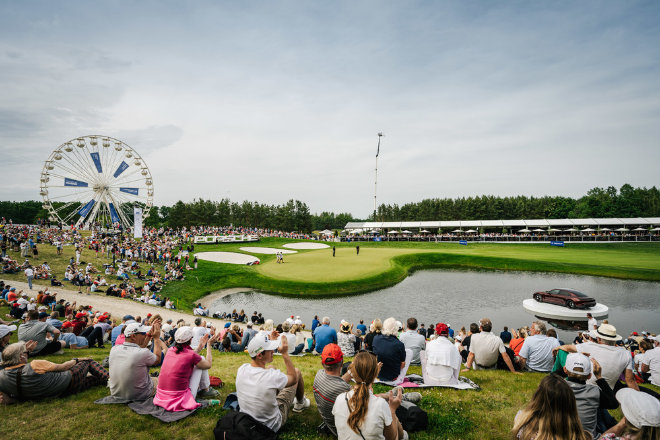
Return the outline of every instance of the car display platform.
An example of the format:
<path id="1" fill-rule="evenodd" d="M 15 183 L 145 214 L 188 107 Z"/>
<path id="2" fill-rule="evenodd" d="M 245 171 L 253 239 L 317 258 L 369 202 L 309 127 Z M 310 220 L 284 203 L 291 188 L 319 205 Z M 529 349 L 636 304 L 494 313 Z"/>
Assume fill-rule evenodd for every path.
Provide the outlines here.
<path id="1" fill-rule="evenodd" d="M 591 313 L 595 319 L 602 319 L 607 317 L 609 312 L 609 308 L 601 303 L 598 303 L 593 307 L 586 309 L 570 309 L 570 308 L 553 304 L 541 303 L 533 299 L 527 299 L 523 301 L 523 307 L 526 311 L 539 317 L 574 321 L 587 320 L 586 314 Z"/>

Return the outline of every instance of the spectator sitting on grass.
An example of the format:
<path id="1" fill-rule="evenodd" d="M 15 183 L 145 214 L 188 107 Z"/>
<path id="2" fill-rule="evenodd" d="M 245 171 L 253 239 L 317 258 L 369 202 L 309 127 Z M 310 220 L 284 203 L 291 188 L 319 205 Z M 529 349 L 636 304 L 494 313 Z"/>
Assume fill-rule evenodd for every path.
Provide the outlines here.
<path id="1" fill-rule="evenodd" d="M 577 410 L 576 400 L 570 387 L 562 378 L 555 374 L 551 374 L 544 377 L 541 381 L 531 400 L 515 417 L 512 433 L 512 438 L 520 440 L 546 439 L 561 440 L 591 440 L 591 435 L 583 429 Z"/>
<path id="2" fill-rule="evenodd" d="M 337 436 L 334 417 L 332 410 L 337 396 L 350 390 L 351 372 L 346 372 L 342 377 L 341 372 L 343 361 L 343 352 L 337 344 L 327 344 L 322 352 L 321 359 L 322 368 L 316 374 L 313 385 L 314 394 L 317 408 L 323 420 L 320 430 L 328 430 L 332 435 Z"/>
<path id="3" fill-rule="evenodd" d="M 407 330 L 400 335 L 399 339 L 404 345 L 406 349 L 410 349 L 412 352 L 412 359 L 410 363 L 412 365 L 421 365 L 420 354 L 426 347 L 426 338 L 417 332 L 417 318 L 411 317 L 406 321 Z"/>
<path id="4" fill-rule="evenodd" d="M 138 323 L 127 324 L 123 332 L 126 338 L 123 344 L 116 346 L 111 349 L 109 357 L 110 372 L 109 385 L 111 396 L 125 401 L 144 400 L 156 394 L 157 379 L 149 376 L 149 367 L 156 366 L 160 363 L 162 350 L 168 350 L 157 336 L 160 332 L 160 322 L 156 321 L 153 326 L 145 326 Z M 154 349 L 153 353 L 146 347 L 152 338 L 154 339 Z"/>
<path id="5" fill-rule="evenodd" d="M 511 372 L 516 372 L 511 360 L 507 354 L 504 344 L 500 338 L 492 333 L 492 324 L 489 318 L 482 318 L 479 323 L 480 332 L 471 336 L 468 358 L 466 364 L 468 370 L 474 366 L 475 369 L 496 369 L 499 355 L 501 354 L 506 365 Z"/>
<path id="6" fill-rule="evenodd" d="M 603 440 L 655 440 L 660 438 L 660 401 L 656 398 L 641 392 L 627 388 L 623 388 L 616 393 L 616 397 L 620 405 L 624 417 L 619 422 L 600 437 Z"/>
<path id="7" fill-rule="evenodd" d="M 34 350 L 33 343 L 20 342 L 7 346 L 3 353 L 2 371 L 0 369 L 0 403 L 8 404 L 23 400 L 34 400 L 48 397 L 65 396 L 78 393 L 98 385 L 106 385 L 109 376 L 107 371 L 100 365 L 90 358 L 73 359 L 62 364 L 58 364 L 43 360 L 34 360 L 28 363 L 28 354 Z M 20 388 L 18 383 L 20 376 Z"/>
<path id="8" fill-rule="evenodd" d="M 534 372 L 550 372 L 554 364 L 553 349 L 560 345 L 558 340 L 547 336 L 545 324 L 536 320 L 530 327 L 531 332 L 531 336 L 525 339 L 519 354 L 521 367 L 523 369 Z"/>
<path id="9" fill-rule="evenodd" d="M 592 434 L 593 438 L 597 438 L 597 431 L 596 427 L 599 408 L 614 409 L 618 407 L 615 396 L 607 381 L 602 378 L 601 373 L 601 368 L 596 360 L 590 361 L 588 357 L 582 354 L 576 353 L 571 353 L 567 356 L 564 368 L 564 372 L 568 376 L 566 380 L 575 395 L 578 412 L 583 428 Z M 590 378 L 592 374 L 592 364 L 593 366 L 593 375 L 597 378 L 596 385 L 587 384 L 586 380 Z"/>
<path id="10" fill-rule="evenodd" d="M 448 327 L 443 323 L 437 323 L 435 332 L 437 337 L 427 343 L 425 351 L 421 352 L 421 361 L 424 384 L 440 386 L 457 384 L 462 360 L 460 354 L 455 346 L 448 340 Z"/>
<path id="11" fill-rule="evenodd" d="M 89 347 L 89 343 L 88 339 L 82 336 L 76 336 L 73 332 L 73 323 L 67 321 L 62 324 L 60 340 L 66 343 L 65 348 L 76 349 L 81 349 Z"/>
<path id="12" fill-rule="evenodd" d="M 51 325 L 38 320 L 39 312 L 35 310 L 31 310 L 28 314 L 27 321 L 18 327 L 18 337 L 19 341 L 36 341 L 37 344 L 29 354 L 33 357 L 39 355 L 43 356 L 59 352 L 67 343 L 58 340 L 60 331 Z M 51 342 L 46 337 L 48 333 L 54 335 Z"/>
<path id="13" fill-rule="evenodd" d="M 278 335 L 274 330 L 270 336 L 260 333 L 251 340 L 248 346 L 248 353 L 251 359 L 250 363 L 243 364 L 238 370 L 236 376 L 236 388 L 240 409 L 276 433 L 286 423 L 291 407 L 296 412 L 301 412 L 310 405 L 309 399 L 304 396 L 304 381 L 301 373 L 293 364 L 288 353 L 287 338 L 281 338 L 281 345 L 277 342 Z M 286 374 L 274 368 L 268 368 L 268 364 L 272 363 L 274 350 L 279 348 L 286 368 Z"/>
<path id="14" fill-rule="evenodd" d="M 355 342 L 356 338 L 352 331 L 353 325 L 342 319 L 340 326 L 340 331 L 337 335 L 337 343 L 346 357 L 353 357 L 355 353 Z"/>
<path id="15" fill-rule="evenodd" d="M 326 316 L 322 320 L 322 325 L 319 326 L 314 330 L 313 335 L 315 343 L 315 350 L 318 354 L 322 353 L 325 346 L 330 343 L 337 343 L 337 333 L 335 329 L 330 326 L 330 318 Z"/>
<path id="16" fill-rule="evenodd" d="M 382 365 L 377 378 L 383 381 L 394 381 L 401 382 L 405 376 L 407 370 L 412 356 L 412 351 L 405 348 L 404 344 L 396 337 L 398 330 L 398 325 L 395 318 L 391 317 L 384 321 L 383 326 L 382 333 L 374 338 L 373 343 L 373 351 Z"/>

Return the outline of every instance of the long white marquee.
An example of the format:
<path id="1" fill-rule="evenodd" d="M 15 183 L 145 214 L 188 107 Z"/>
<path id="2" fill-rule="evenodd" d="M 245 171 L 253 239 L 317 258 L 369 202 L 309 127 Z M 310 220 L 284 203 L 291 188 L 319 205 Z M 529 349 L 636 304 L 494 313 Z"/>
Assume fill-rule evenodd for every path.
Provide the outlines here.
<path id="1" fill-rule="evenodd" d="M 640 218 L 592 218 L 570 219 L 528 219 L 506 220 L 470 220 L 448 221 L 424 221 L 402 222 L 350 222 L 343 228 L 347 230 L 368 229 L 396 229 L 400 228 L 409 229 L 431 229 L 454 228 L 491 228 L 524 227 L 546 228 L 555 227 L 614 227 L 618 228 L 625 227 L 652 227 L 660 224 L 660 217 Z"/>

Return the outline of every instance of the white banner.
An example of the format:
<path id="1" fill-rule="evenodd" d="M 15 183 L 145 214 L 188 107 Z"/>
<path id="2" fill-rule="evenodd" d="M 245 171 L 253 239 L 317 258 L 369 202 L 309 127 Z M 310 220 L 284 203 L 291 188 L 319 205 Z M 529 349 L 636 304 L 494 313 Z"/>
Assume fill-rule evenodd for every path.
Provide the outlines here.
<path id="1" fill-rule="evenodd" d="M 134 209 L 134 238 L 142 238 L 143 234 L 142 233 L 143 228 L 142 223 L 142 208 L 136 207 Z"/>

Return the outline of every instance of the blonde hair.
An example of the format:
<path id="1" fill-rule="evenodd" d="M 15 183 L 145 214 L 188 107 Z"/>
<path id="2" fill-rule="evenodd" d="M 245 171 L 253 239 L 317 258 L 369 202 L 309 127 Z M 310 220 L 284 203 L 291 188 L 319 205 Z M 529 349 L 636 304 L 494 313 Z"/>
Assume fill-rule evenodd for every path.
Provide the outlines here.
<path id="1" fill-rule="evenodd" d="M 583 430 L 578 414 L 576 400 L 573 392 L 569 385 L 559 375 L 551 374 L 542 379 L 531 400 L 516 418 L 511 434 L 512 438 L 520 440 L 591 440 L 591 435 Z"/>
<path id="2" fill-rule="evenodd" d="M 351 373 L 356 385 L 353 387 L 354 393 L 348 401 L 348 406 L 349 414 L 347 424 L 354 432 L 359 433 L 360 431 L 359 427 L 362 423 L 367 415 L 370 396 L 370 386 L 374 381 L 379 371 L 377 359 L 372 353 L 362 352 L 356 355 L 350 367 Z"/>
<path id="3" fill-rule="evenodd" d="M 261 328 L 261 330 L 268 331 L 272 331 L 273 329 L 273 323 L 274 323 L 272 319 L 267 319 L 264 323 Z"/>

